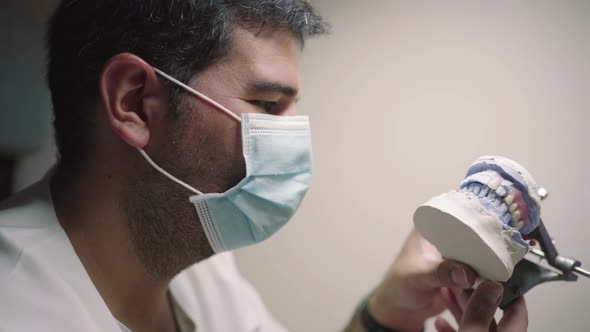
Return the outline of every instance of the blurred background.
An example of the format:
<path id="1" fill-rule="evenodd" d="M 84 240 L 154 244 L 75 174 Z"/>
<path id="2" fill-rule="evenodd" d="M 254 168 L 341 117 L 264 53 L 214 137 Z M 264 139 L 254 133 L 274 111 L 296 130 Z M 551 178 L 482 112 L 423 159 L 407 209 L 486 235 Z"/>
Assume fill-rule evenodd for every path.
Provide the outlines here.
<path id="1" fill-rule="evenodd" d="M 416 207 L 435 195 L 457 187 L 471 162 L 480 155 L 499 154 L 521 162 L 551 194 L 543 206 L 543 216 L 561 254 L 575 257 L 590 266 L 590 254 L 586 242 L 590 230 L 585 209 L 590 199 L 588 168 L 590 161 L 590 111 L 590 1 L 341 1 L 315 0 L 317 8 L 332 22 L 334 34 L 309 41 L 302 55 L 303 92 L 299 110 L 312 116 L 315 170 L 313 186 L 295 219 L 268 242 L 236 252 L 242 273 L 257 287 L 272 312 L 292 331 L 337 331 L 345 325 L 359 300 L 376 285 L 396 255 L 412 225 L 412 215 Z M 50 125 L 50 105 L 45 88 L 42 39 L 47 15 L 56 1 L 3 1 L 1 7 L 0 153 L 4 188 L 20 189 L 41 177 L 56 158 Z M 590 305 L 590 278 L 573 283 L 556 282 L 539 286 L 527 295 L 531 331 L 588 331 L 587 309 Z"/>

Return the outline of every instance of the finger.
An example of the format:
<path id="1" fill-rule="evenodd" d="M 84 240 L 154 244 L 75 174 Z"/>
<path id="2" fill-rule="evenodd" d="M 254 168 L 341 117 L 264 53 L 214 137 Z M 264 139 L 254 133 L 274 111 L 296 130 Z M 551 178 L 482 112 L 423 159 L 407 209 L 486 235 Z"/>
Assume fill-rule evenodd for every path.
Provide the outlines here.
<path id="1" fill-rule="evenodd" d="M 500 331 L 526 331 L 528 327 L 528 314 L 527 310 L 526 303 L 523 297 L 520 297 L 514 302 L 504 311 L 503 316 L 498 326 Z"/>
<path id="2" fill-rule="evenodd" d="M 454 293 L 450 289 L 446 288 L 441 288 L 441 298 L 446 307 L 447 307 L 455 319 L 458 325 L 462 319 L 463 311 L 459 305 L 456 298 Z"/>
<path id="3" fill-rule="evenodd" d="M 491 323 L 489 328 L 489 332 L 497 332 L 497 324 L 494 318 Z"/>
<path id="4" fill-rule="evenodd" d="M 452 289 L 451 289 L 462 311 L 464 311 L 467 306 L 467 304 L 473 293 L 473 290 Z"/>
<path id="5" fill-rule="evenodd" d="M 422 282 L 423 286 L 431 288 L 445 287 L 456 288 L 462 288 L 462 289 L 471 287 L 475 281 L 476 277 L 476 273 L 470 268 L 465 265 L 453 260 L 444 260 L 435 270 L 424 276 Z"/>
<path id="6" fill-rule="evenodd" d="M 460 326 L 459 331 L 464 332 L 480 332 L 489 331 L 489 329 L 501 299 L 503 289 L 500 283 L 493 282 L 483 282 L 473 293 L 468 303 Z"/>
<path id="7" fill-rule="evenodd" d="M 438 332 L 455 332 L 455 330 L 446 320 L 441 317 L 437 317 L 435 321 L 435 327 L 437 331 Z"/>
<path id="8" fill-rule="evenodd" d="M 422 309 L 428 310 L 427 311 L 432 313 L 431 316 L 433 316 L 439 314 L 445 310 L 447 308 L 440 295 L 440 291 L 439 289 L 439 294 L 435 294 L 431 301 L 431 303 Z"/>

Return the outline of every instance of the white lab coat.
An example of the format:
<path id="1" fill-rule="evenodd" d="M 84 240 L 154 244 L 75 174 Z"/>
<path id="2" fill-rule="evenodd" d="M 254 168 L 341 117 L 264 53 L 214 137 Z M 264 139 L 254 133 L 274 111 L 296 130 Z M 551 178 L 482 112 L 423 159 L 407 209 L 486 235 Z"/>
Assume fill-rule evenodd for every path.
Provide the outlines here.
<path id="1" fill-rule="evenodd" d="M 122 331 L 126 330 L 113 316 L 91 281 L 55 215 L 50 194 L 48 177 L 0 204 L 0 332 L 27 331 L 80 331 L 89 332 Z M 239 274 L 232 253 L 222 253 L 188 268 L 173 279 L 170 289 L 178 304 L 195 325 L 197 331 L 231 332 L 252 331 L 266 332 L 286 330 L 270 316 L 256 290 Z"/>

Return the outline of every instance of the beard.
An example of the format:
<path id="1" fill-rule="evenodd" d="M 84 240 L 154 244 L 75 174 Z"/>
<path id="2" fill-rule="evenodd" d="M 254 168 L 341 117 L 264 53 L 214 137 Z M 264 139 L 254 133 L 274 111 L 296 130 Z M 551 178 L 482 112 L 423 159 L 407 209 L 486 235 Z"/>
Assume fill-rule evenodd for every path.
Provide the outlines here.
<path id="1" fill-rule="evenodd" d="M 156 279 L 171 278 L 190 265 L 210 257 L 214 254 L 206 236 L 194 206 L 188 199 L 195 194 L 174 182 L 156 170 L 139 156 L 136 175 L 130 178 L 122 202 L 122 209 L 127 215 L 129 235 L 134 253 L 138 256 L 148 274 Z M 224 154 L 225 150 L 220 144 L 219 134 L 207 129 L 202 116 L 187 107 L 179 107 L 181 116 L 173 120 L 168 131 L 166 143 L 151 157 L 158 165 L 176 177 L 203 192 L 223 192 L 238 183 L 245 176 L 245 166 L 236 161 L 235 155 Z M 190 128 L 190 123 L 199 123 L 202 128 Z"/>
<path id="2" fill-rule="evenodd" d="M 198 215 L 185 190 L 170 190 L 170 184 L 146 181 L 150 180 L 157 180 L 154 173 L 154 178 L 144 177 L 146 182 L 140 182 L 135 185 L 133 190 L 127 193 L 129 198 L 125 200 L 124 210 L 127 215 L 129 235 L 134 253 L 138 256 L 148 274 L 155 279 L 170 278 L 192 264 L 210 257 L 213 253 L 200 223 Z"/>

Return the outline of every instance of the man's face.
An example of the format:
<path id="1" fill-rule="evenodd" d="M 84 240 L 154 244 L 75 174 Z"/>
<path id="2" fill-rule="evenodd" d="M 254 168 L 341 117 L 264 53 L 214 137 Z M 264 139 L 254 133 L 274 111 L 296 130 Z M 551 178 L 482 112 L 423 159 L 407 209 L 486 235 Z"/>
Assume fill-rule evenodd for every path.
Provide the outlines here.
<path id="1" fill-rule="evenodd" d="M 234 34 L 233 46 L 226 58 L 210 66 L 196 76 L 190 83 L 191 87 L 218 102 L 239 116 L 243 113 L 268 113 L 278 115 L 295 114 L 295 105 L 299 84 L 299 72 L 297 60 L 298 43 L 288 30 L 267 29 L 257 32 L 241 29 L 237 29 Z M 184 101 L 181 105 L 181 113 L 186 113 L 185 120 L 175 143 L 181 152 L 178 162 L 192 167 L 182 171 L 187 175 L 184 179 L 203 192 L 223 192 L 238 183 L 245 175 L 245 166 L 242 153 L 240 124 L 213 106 L 195 96 L 186 93 Z"/>
<path id="2" fill-rule="evenodd" d="M 297 58 L 299 44 L 289 31 L 270 29 L 254 32 L 244 29 L 234 31 L 232 47 L 227 56 L 198 74 L 188 85 L 221 104 L 239 116 L 243 113 L 268 113 L 278 115 L 295 115 L 295 103 L 299 85 L 299 78 Z M 150 143 L 154 160 L 167 171 L 204 193 L 223 192 L 234 186 L 245 177 L 246 169 L 242 151 L 240 123 L 223 112 L 192 94 L 187 93 L 182 96 L 178 111 L 178 118 L 168 117 L 170 122 L 161 128 L 160 132 L 150 133 Z M 141 159 L 140 169 L 130 181 L 129 190 L 126 194 L 125 208 L 128 214 L 130 233 L 134 248 L 148 269 L 155 275 L 171 275 L 190 264 L 205 258 L 213 253 L 206 238 L 195 209 L 188 199 L 192 193 L 171 181 Z"/>

